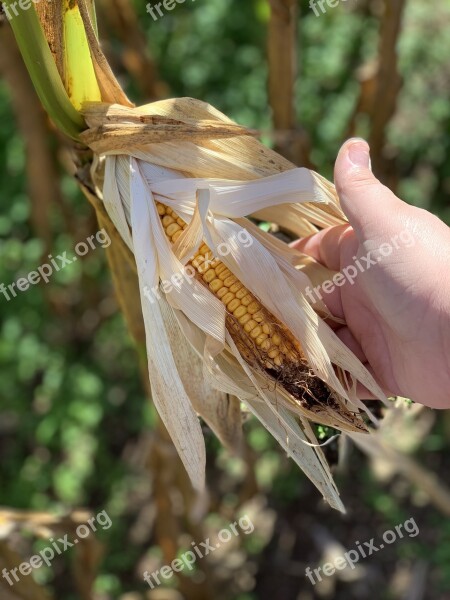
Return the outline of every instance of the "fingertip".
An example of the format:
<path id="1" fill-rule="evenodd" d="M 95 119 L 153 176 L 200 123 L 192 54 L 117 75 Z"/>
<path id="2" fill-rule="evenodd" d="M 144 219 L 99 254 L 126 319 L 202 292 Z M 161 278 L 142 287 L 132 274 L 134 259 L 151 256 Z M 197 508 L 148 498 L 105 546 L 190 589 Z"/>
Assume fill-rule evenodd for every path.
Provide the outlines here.
<path id="1" fill-rule="evenodd" d="M 346 141 L 341 148 L 340 154 L 343 154 L 344 158 L 347 157 L 351 166 L 361 168 L 359 167 L 371 169 L 370 148 L 366 140 L 362 138 L 354 137 Z"/>
<path id="2" fill-rule="evenodd" d="M 338 155 L 335 166 L 335 183 L 342 207 L 349 221 L 359 235 L 366 225 L 379 219 L 383 206 L 387 207 L 395 197 L 374 175 L 371 169 L 370 148 L 365 140 L 358 138 L 350 138 L 342 147 Z"/>
<path id="3" fill-rule="evenodd" d="M 345 181 L 344 177 L 354 175 L 354 172 L 371 172 L 371 167 L 370 148 L 367 142 L 361 138 L 351 138 L 344 143 L 339 152 L 335 167 L 335 174 L 336 184 L 339 189 Z"/>

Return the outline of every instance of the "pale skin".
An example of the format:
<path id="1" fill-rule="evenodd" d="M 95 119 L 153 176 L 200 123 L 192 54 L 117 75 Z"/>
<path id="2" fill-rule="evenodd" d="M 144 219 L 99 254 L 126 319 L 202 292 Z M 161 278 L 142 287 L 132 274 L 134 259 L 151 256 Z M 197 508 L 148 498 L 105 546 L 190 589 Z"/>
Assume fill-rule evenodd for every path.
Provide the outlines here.
<path id="1" fill-rule="evenodd" d="M 370 168 L 370 152 L 367 143 L 359 139 L 351 139 L 342 148 L 335 164 L 335 182 L 342 206 L 350 225 L 332 227 L 293 245 L 333 270 L 340 271 L 355 263 L 354 257 L 360 258 L 384 244 L 394 245 L 392 253 L 357 276 L 353 285 L 346 283 L 329 294 L 324 294 L 323 299 L 333 314 L 345 320 L 346 325 L 336 329 L 336 333 L 369 369 L 377 381 L 388 395 L 400 395 L 433 408 L 450 408 L 450 228 L 435 216 L 428 212 L 409 205 L 397 197 L 376 179 Z M 363 399 L 372 397 L 364 389 L 360 389 L 360 395 Z M 401 239 L 407 240 L 408 244 L 402 244 Z"/>

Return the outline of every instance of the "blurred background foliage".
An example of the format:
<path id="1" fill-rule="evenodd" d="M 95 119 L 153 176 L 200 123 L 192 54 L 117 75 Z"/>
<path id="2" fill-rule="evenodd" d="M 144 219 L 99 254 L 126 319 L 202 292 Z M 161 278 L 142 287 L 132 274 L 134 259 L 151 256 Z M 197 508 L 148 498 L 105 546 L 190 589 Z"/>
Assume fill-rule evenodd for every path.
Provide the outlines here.
<path id="1" fill-rule="evenodd" d="M 57 559 L 51 569 L 40 569 L 34 576 L 54 599 L 151 599 L 312 600 L 318 598 L 444 600 L 450 598 L 450 507 L 432 501 L 429 491 L 380 461 L 373 463 L 357 450 L 342 443 L 337 478 L 348 513 L 345 518 L 328 510 L 299 470 L 285 458 L 263 428 L 250 419 L 245 425 L 247 445 L 241 458 L 228 454 L 207 429 L 209 497 L 187 507 L 183 482 L 167 491 L 155 457 L 156 421 L 156 417 L 143 386 L 136 353 L 116 303 L 103 249 L 99 248 L 52 277 L 47 285 L 37 285 L 8 301 L 0 294 L 1 327 L 0 348 L 0 505 L 63 516 L 82 506 L 94 513 L 107 509 L 114 526 L 98 533 L 103 555 L 90 561 L 93 588 L 86 590 L 76 564 L 80 557 L 71 553 Z M 154 22 L 143 3 L 136 0 L 133 10 L 126 0 L 102 0 L 99 5 L 99 22 L 105 50 L 128 93 L 138 103 L 165 96 L 192 96 L 209 102 L 240 123 L 260 129 L 267 144 L 282 146 L 284 132 L 275 132 L 269 100 L 267 46 L 271 10 L 269 0 L 188 0 Z M 400 33 L 396 39 L 401 86 L 395 96 L 395 109 L 385 124 L 377 174 L 407 201 L 432 211 L 450 224 L 450 61 L 450 4 L 406 1 Z M 348 135 L 374 136 L 366 96 L 376 80 L 384 2 L 373 0 L 350 0 L 316 18 L 307 0 L 298 4 L 298 75 L 293 83 L 297 127 L 309 165 L 330 178 L 338 148 Z M 43 263 L 48 255 L 70 250 L 97 230 L 95 216 L 66 168 L 70 158 L 63 141 L 49 129 L 44 144 L 59 182 L 52 197 L 33 194 L 39 182 L 29 179 L 31 164 L 38 160 L 20 126 L 17 89 L 11 83 L 11 61 L 0 62 L 4 77 L 0 84 L 0 283 L 9 284 Z M 169 587 L 152 592 L 142 579 L 143 570 L 161 568 L 168 556 L 198 542 L 246 512 L 253 520 L 256 532 L 233 541 L 221 554 L 198 562 L 194 571 L 169 580 Z M 421 535 L 399 541 L 351 571 L 313 587 L 305 577 L 305 567 L 321 565 L 335 546 L 348 550 L 411 517 L 416 519 Z M 414 414 L 414 426 L 400 431 L 410 458 L 445 481 L 449 473 L 450 421 L 449 415 Z M 17 527 L 6 535 L 0 519 L 0 537 L 26 559 L 40 542 Z M 22 102 L 36 111 L 36 98 L 22 93 Z M 148 81 L 135 75 L 148 67 Z"/>

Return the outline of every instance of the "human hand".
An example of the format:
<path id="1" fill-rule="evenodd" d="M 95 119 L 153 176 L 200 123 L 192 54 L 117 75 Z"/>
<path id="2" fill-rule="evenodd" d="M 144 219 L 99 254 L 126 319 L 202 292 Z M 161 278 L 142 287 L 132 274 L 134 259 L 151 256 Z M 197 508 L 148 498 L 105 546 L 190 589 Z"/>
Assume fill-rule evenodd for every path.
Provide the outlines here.
<path id="1" fill-rule="evenodd" d="M 352 282 L 348 279 L 329 294 L 319 291 L 332 314 L 345 320 L 346 325 L 336 330 L 337 335 L 369 369 L 388 395 L 400 395 L 434 408 L 450 408 L 450 229 L 435 216 L 424 210 L 410 206 L 398 198 L 375 178 L 370 167 L 369 147 L 363 140 L 351 139 L 341 148 L 335 167 L 335 181 L 341 204 L 350 224 L 330 228 L 308 238 L 295 242 L 293 246 L 311 256 L 329 268 L 345 274 L 352 265 L 357 272 Z"/>

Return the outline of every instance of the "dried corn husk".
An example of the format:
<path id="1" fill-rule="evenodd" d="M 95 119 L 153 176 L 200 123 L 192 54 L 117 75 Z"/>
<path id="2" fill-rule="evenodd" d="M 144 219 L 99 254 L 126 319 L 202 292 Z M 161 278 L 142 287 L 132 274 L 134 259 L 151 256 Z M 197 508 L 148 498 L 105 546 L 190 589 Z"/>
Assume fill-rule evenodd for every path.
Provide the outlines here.
<path id="1" fill-rule="evenodd" d="M 323 227 L 346 223 L 333 186 L 319 175 L 306 169 L 299 169 L 258 142 L 254 136 L 209 105 L 186 97 L 134 108 L 99 103 L 86 105 L 84 115 L 89 128 L 80 138 L 103 158 L 95 163 L 104 167 L 103 202 L 114 224 L 135 257 L 140 286 L 153 399 L 196 488 L 204 487 L 205 449 L 197 414 L 204 415 L 221 432 L 220 419 L 211 417 L 211 407 L 221 400 L 217 391 L 238 397 L 277 439 L 335 509 L 344 510 L 321 449 L 317 445 L 309 421 L 318 422 L 349 432 L 367 431 L 360 412 L 368 410 L 355 396 L 356 381 L 363 383 L 376 397 L 385 400 L 382 391 L 361 363 L 339 339 L 309 303 L 304 293 L 313 280 L 335 275 L 255 227 L 247 218 L 251 215 L 277 222 L 301 238 Z M 325 382 L 332 394 L 327 401 L 305 407 L 282 386 L 268 376 L 267 372 L 242 357 L 226 324 L 226 308 L 200 281 L 177 277 L 204 240 L 213 252 L 225 243 L 230 253 L 220 259 L 274 317 L 287 326 L 299 344 L 315 377 Z M 173 247 L 166 236 L 157 211 L 157 202 L 170 206 L 188 225 Z M 147 290 L 157 290 L 161 281 L 174 281 L 172 288 L 149 299 Z M 251 248 L 244 248 L 236 242 L 243 227 L 252 238 Z M 236 435 L 236 428 L 226 425 L 228 440 Z M 202 364 L 204 378 L 198 375 Z"/>

